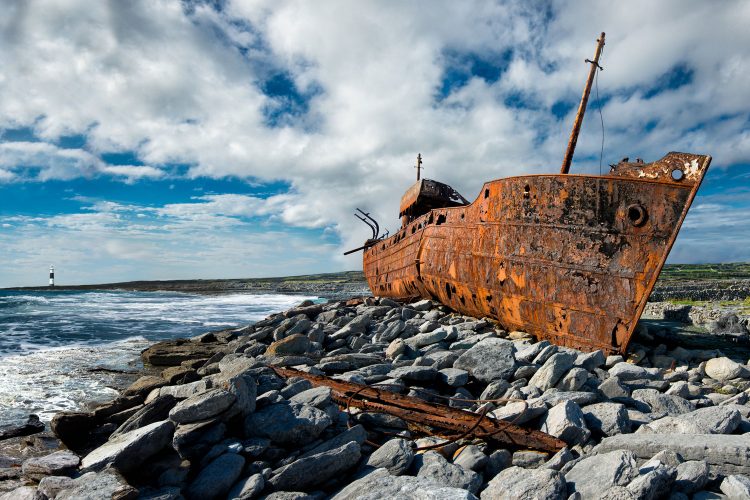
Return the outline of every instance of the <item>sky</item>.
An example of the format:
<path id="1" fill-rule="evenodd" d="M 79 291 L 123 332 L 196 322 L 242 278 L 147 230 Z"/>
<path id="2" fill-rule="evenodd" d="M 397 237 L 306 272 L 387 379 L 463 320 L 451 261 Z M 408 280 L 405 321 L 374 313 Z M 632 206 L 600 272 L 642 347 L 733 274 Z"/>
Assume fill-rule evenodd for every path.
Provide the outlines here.
<path id="1" fill-rule="evenodd" d="M 597 173 L 626 156 L 654 162 L 671 150 L 713 155 L 713 162 L 669 258 L 676 263 L 750 261 L 750 3 L 683 1 L 542 1 L 364 0 L 66 1 L 5 0 L 0 29 L 0 286 L 46 285 L 48 265 L 55 264 L 58 284 L 76 284 L 151 279 L 233 278 L 287 275 L 361 269 L 361 254 L 344 257 L 342 251 L 361 245 L 371 231 L 352 215 L 357 206 L 371 213 L 385 229 L 398 229 L 398 199 L 414 180 L 416 153 L 424 156 L 424 176 L 447 182 L 472 201 L 485 181 L 513 175 L 558 172 L 595 44 L 600 31 L 607 32 L 601 71 L 591 97 L 571 173 Z"/>

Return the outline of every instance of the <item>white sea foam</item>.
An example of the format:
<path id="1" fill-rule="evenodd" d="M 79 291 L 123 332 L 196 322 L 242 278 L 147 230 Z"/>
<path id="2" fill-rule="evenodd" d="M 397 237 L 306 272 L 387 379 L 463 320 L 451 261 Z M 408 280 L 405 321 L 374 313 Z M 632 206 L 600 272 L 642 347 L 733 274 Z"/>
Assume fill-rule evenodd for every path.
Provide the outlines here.
<path id="1" fill-rule="evenodd" d="M 205 296 L 165 292 L 43 292 L 39 295 L 0 294 L 0 425 L 22 421 L 31 413 L 36 413 L 45 421 L 58 411 L 83 409 L 89 402 L 102 402 L 112 399 L 117 392 L 110 386 L 122 383 L 122 376 L 92 369 L 100 367 L 117 370 L 133 371 L 140 367 L 140 351 L 152 342 L 169 338 L 188 337 L 212 330 L 244 326 L 264 318 L 272 313 L 292 307 L 308 297 L 277 294 L 241 294 Z"/>

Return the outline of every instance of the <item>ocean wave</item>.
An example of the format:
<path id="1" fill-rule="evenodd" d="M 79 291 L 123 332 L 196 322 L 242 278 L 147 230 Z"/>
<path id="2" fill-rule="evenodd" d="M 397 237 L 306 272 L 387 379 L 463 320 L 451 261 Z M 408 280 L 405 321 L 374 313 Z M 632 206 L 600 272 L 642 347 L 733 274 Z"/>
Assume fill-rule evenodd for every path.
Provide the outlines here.
<path id="1" fill-rule="evenodd" d="M 213 330 L 245 326 L 276 312 L 287 309 L 310 297 L 275 294 L 236 294 L 216 296 L 203 296 L 191 294 L 146 292 L 42 292 L 38 295 L 0 293 L 0 303 L 6 306 L 0 313 L 0 424 L 23 420 L 30 413 L 37 413 L 46 421 L 57 411 L 82 409 L 89 401 L 106 401 L 114 397 L 112 375 L 91 370 L 101 366 L 132 371 L 140 362 L 140 351 L 152 342 L 179 337 L 189 337 Z"/>

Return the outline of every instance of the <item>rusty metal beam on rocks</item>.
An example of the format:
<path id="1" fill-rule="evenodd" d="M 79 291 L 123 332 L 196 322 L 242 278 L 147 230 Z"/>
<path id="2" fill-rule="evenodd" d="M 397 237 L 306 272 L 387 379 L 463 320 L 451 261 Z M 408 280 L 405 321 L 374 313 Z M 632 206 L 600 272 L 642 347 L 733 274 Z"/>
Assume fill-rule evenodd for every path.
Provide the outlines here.
<path id="1" fill-rule="evenodd" d="M 515 448 L 526 448 L 551 452 L 556 452 L 566 445 L 563 441 L 540 431 L 521 427 L 512 423 L 438 404 L 430 403 L 417 398 L 397 394 L 365 385 L 340 381 L 287 368 L 273 367 L 274 371 L 283 378 L 299 377 L 310 381 L 313 385 L 329 387 L 332 391 L 332 399 L 341 406 L 353 406 L 367 411 L 385 413 L 398 417 L 411 424 L 433 428 L 436 434 L 449 439 L 456 436 L 479 438 Z"/>

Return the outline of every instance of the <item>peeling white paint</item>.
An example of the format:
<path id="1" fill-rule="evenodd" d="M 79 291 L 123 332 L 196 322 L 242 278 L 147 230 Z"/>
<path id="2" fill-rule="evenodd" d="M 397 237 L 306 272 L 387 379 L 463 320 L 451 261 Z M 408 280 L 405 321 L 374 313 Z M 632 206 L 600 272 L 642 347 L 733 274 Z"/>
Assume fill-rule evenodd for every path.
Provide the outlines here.
<path id="1" fill-rule="evenodd" d="M 684 165 L 685 169 L 684 172 L 686 177 L 691 178 L 696 177 L 699 173 L 699 167 L 698 160 L 694 158 L 688 163 L 687 161 Z"/>
<path id="2" fill-rule="evenodd" d="M 655 179 L 658 177 L 658 173 L 654 172 L 655 173 L 647 173 L 643 170 L 639 170 L 638 173 L 638 178 L 644 178 Z"/>

